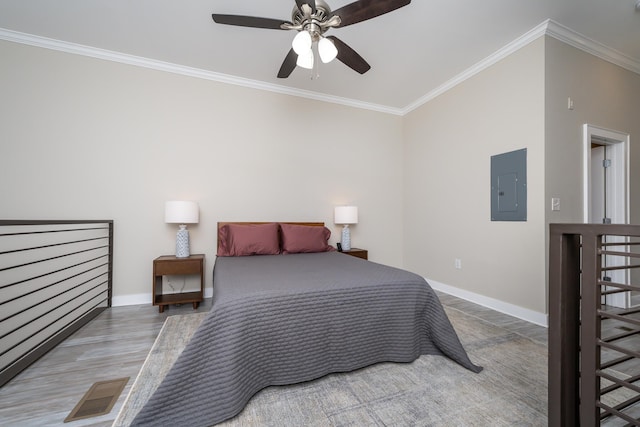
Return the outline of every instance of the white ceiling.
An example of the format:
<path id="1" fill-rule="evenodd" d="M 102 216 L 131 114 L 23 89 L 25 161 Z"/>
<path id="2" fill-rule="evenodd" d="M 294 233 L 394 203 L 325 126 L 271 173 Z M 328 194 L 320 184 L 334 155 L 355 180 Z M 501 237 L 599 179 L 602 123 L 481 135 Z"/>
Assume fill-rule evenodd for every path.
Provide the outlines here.
<path id="1" fill-rule="evenodd" d="M 273 90 L 295 91 L 341 98 L 393 110 L 405 109 L 510 44 L 549 19 L 593 45 L 602 45 L 640 73 L 640 11 L 635 8 L 636 0 L 486 0 L 475 2 L 460 2 L 449 0 L 414 0 L 410 5 L 374 19 L 343 28 L 331 29 L 327 35 L 336 35 L 363 56 L 373 67 L 362 76 L 338 61 L 319 65 L 320 78 L 312 80 L 310 71 L 297 68 L 288 79 L 277 79 L 276 75 L 295 34 L 291 31 L 259 29 L 215 24 L 210 13 L 247 15 L 289 20 L 295 0 L 66 0 L 62 2 L 47 0 L 0 0 L 0 28 L 179 65 L 249 81 Z M 352 2 L 348 0 L 326 0 L 333 10 Z"/>

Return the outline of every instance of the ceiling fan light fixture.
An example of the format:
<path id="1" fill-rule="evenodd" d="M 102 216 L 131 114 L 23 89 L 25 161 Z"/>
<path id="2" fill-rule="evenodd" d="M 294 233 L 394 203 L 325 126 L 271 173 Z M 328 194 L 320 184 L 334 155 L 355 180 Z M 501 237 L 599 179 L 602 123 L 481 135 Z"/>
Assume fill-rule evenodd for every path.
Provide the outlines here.
<path id="1" fill-rule="evenodd" d="M 292 47 L 298 55 L 303 55 L 310 51 L 312 46 L 312 38 L 310 32 L 303 30 L 298 32 L 298 33 L 295 37 L 292 42 Z"/>
<path id="2" fill-rule="evenodd" d="M 330 40 L 322 36 L 318 43 L 318 52 L 321 59 L 323 63 L 328 63 L 335 59 L 338 53 L 338 51 L 334 43 Z"/>
<path id="3" fill-rule="evenodd" d="M 295 0 L 290 21 L 260 17 L 239 15 L 211 14 L 215 23 L 245 27 L 284 30 L 295 30 L 297 33 L 291 43 L 291 48 L 287 54 L 277 74 L 277 78 L 285 78 L 289 77 L 297 65 L 312 70 L 317 68 L 318 60 L 326 64 L 336 58 L 341 62 L 358 73 L 365 74 L 371 67 L 357 52 L 337 37 L 331 36 L 325 41 L 323 36 L 329 29 L 345 27 L 383 15 L 410 4 L 412 0 L 356 0 L 333 11 L 323 0 Z M 312 79 L 319 76 L 316 69 L 312 75 Z"/>
<path id="4" fill-rule="evenodd" d="M 299 66 L 306 69 L 313 69 L 314 63 L 314 55 L 312 49 L 308 49 L 307 51 L 301 54 L 299 54 L 296 63 Z"/>

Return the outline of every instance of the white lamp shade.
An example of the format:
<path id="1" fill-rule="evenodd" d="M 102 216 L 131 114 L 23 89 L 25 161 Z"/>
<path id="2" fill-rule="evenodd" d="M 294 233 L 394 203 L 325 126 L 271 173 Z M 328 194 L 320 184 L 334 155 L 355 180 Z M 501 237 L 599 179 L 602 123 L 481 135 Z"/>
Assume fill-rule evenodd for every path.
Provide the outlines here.
<path id="1" fill-rule="evenodd" d="M 189 201 L 167 201 L 165 204 L 165 222 L 168 223 L 187 224 L 199 222 L 199 211 L 197 202 Z"/>
<path id="2" fill-rule="evenodd" d="M 329 39 L 323 37 L 319 40 L 318 45 L 318 49 L 319 55 L 323 63 L 328 63 L 335 59 L 338 53 L 338 51 L 334 43 Z"/>
<path id="3" fill-rule="evenodd" d="M 355 206 L 339 206 L 334 208 L 334 224 L 358 224 L 358 208 Z"/>
<path id="4" fill-rule="evenodd" d="M 310 48 L 306 53 L 300 54 L 298 56 L 296 63 L 299 66 L 306 69 L 313 69 L 314 61 L 314 57 L 313 52 Z"/>
<path id="5" fill-rule="evenodd" d="M 300 55 L 304 54 L 311 49 L 312 45 L 312 38 L 309 32 L 305 30 L 303 30 L 298 32 L 298 33 L 295 37 L 292 42 L 292 47 L 297 54 Z"/>

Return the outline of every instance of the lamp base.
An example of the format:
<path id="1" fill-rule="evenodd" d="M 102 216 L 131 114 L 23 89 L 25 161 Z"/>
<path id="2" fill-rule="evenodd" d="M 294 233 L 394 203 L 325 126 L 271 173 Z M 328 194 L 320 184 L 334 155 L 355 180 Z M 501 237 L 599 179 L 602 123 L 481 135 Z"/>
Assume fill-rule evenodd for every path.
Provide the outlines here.
<path id="1" fill-rule="evenodd" d="M 189 233 L 187 229 L 186 230 L 186 225 L 180 225 L 177 233 L 176 242 L 176 258 L 185 258 L 190 256 L 189 241 Z"/>
<path id="2" fill-rule="evenodd" d="M 350 230 L 347 224 L 345 224 L 342 229 L 341 242 L 342 249 L 343 251 L 347 251 L 351 249 Z"/>

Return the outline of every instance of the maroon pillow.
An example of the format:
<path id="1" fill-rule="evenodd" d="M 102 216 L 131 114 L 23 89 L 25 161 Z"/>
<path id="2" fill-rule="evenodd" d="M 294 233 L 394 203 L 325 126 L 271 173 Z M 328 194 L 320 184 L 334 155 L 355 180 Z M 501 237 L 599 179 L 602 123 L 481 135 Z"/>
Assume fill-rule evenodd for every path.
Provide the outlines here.
<path id="1" fill-rule="evenodd" d="M 328 228 L 319 226 L 310 226 L 286 224 L 281 223 L 282 243 L 282 253 L 286 254 L 297 253 L 303 253 L 324 252 L 336 250 L 327 243 L 330 237 L 331 233 Z"/>
<path id="2" fill-rule="evenodd" d="M 220 228 L 218 238 L 220 243 L 218 249 L 217 256 L 236 256 L 259 255 L 275 255 L 280 254 L 279 239 L 278 231 L 280 226 L 276 223 L 269 223 L 267 224 L 227 224 Z"/>

